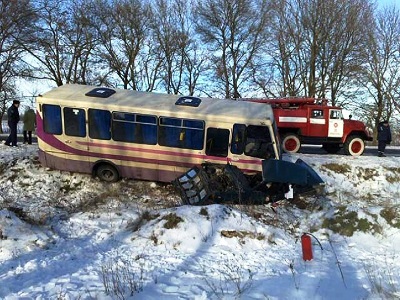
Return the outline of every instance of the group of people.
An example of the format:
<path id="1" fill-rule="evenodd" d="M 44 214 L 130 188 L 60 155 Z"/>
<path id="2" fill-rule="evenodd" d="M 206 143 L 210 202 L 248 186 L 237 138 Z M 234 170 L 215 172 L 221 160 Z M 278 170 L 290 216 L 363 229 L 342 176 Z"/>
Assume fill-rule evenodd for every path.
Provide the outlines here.
<path id="1" fill-rule="evenodd" d="M 5 142 L 5 145 L 15 147 L 17 147 L 17 125 L 20 120 L 20 116 L 19 111 L 20 101 L 14 100 L 12 105 L 7 109 L 8 125 L 10 130 L 10 134 Z M 36 114 L 32 108 L 28 108 L 28 110 L 24 113 L 23 118 L 23 128 L 24 144 L 29 143 L 27 144 L 32 144 L 32 131 L 34 131 L 36 123 Z"/>

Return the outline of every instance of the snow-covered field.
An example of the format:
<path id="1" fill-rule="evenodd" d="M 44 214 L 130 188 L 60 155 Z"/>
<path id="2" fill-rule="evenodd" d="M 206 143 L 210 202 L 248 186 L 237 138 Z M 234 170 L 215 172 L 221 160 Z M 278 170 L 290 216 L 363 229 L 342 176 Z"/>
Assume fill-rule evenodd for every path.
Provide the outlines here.
<path id="1" fill-rule="evenodd" d="M 377 158 L 373 156 L 351 157 L 340 155 L 300 154 L 284 158 L 293 161 L 300 157 L 317 171 L 326 183 L 324 196 L 308 196 L 295 203 L 283 202 L 275 209 L 268 205 L 250 206 L 211 205 L 207 206 L 183 206 L 171 186 L 152 182 L 125 180 L 112 184 L 103 183 L 86 175 L 44 169 L 37 160 L 37 144 L 12 148 L 0 144 L 0 299 L 341 299 L 400 299 L 400 157 Z M 303 262 L 300 238 L 304 232 L 312 233 L 314 260 Z"/>

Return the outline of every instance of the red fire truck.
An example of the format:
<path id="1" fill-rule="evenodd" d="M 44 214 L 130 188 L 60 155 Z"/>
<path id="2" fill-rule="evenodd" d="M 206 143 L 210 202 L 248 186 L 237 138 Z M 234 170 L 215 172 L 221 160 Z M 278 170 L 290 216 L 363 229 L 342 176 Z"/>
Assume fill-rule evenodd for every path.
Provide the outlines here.
<path id="1" fill-rule="evenodd" d="M 312 144 L 317 145 L 322 144 L 322 147 L 329 153 L 337 153 L 342 147 L 347 155 L 358 156 L 363 154 L 365 147 L 365 141 L 373 141 L 372 131 L 367 128 L 363 122 L 349 119 L 344 119 L 342 113 L 342 108 L 334 106 L 329 106 L 327 99 L 303 98 L 297 97 L 294 98 L 262 99 L 254 98 L 243 99 L 243 100 L 269 104 L 273 107 L 274 115 L 278 127 L 283 149 L 285 152 L 294 153 L 298 152 L 302 144 Z"/>

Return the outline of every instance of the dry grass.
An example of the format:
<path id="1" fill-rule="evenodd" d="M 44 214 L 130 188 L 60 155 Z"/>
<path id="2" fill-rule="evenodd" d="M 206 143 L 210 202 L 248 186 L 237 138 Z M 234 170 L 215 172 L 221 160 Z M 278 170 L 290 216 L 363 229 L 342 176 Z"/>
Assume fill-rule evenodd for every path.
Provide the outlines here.
<path id="1" fill-rule="evenodd" d="M 347 164 L 328 163 L 326 164 L 321 165 L 321 169 L 323 169 L 331 171 L 335 173 L 346 175 L 350 173 L 351 173 L 351 166 Z"/>
<path id="2" fill-rule="evenodd" d="M 161 219 L 166 220 L 165 224 L 162 226 L 167 229 L 172 229 L 177 228 L 179 223 L 185 221 L 180 217 L 178 216 L 174 213 L 170 213 L 166 215 Z"/>

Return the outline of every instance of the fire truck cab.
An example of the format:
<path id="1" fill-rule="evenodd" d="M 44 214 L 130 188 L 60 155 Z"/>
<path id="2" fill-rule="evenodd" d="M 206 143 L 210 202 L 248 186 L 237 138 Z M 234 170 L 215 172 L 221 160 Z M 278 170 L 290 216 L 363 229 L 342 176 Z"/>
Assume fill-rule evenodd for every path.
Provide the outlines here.
<path id="1" fill-rule="evenodd" d="M 270 104 L 272 106 L 282 144 L 282 147 L 285 152 L 292 153 L 298 152 L 302 144 L 309 144 L 320 145 L 329 153 L 337 153 L 342 147 L 346 154 L 354 156 L 362 155 L 365 149 L 365 141 L 373 141 L 372 132 L 367 128 L 363 122 L 349 119 L 344 119 L 342 112 L 342 108 L 335 106 L 329 106 L 327 99 L 303 98 L 297 98 L 259 99 L 244 99 L 248 101 Z"/>

